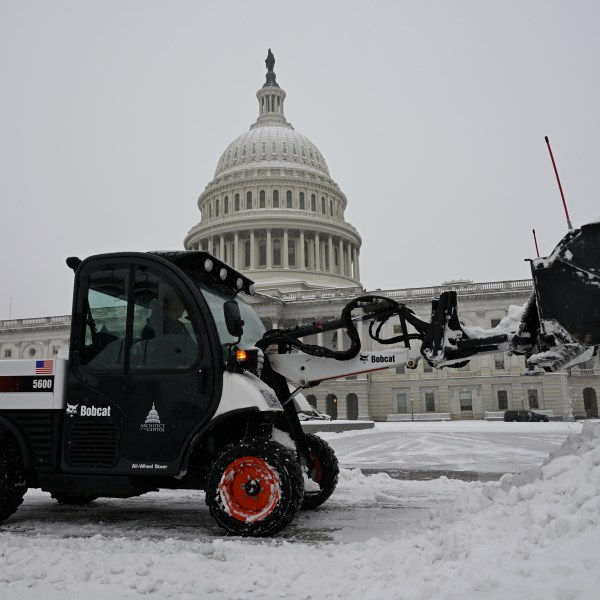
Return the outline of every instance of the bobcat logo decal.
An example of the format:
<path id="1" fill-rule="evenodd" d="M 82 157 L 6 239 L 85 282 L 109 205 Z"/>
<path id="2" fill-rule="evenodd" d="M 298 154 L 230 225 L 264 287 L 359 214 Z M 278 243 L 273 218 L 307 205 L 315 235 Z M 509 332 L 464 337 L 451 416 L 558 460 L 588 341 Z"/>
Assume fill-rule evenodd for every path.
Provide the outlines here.
<path id="1" fill-rule="evenodd" d="M 66 412 L 67 415 L 72 418 L 73 417 L 77 414 L 77 411 L 79 404 L 75 405 L 71 405 L 67 403 L 67 407 Z"/>
<path id="2" fill-rule="evenodd" d="M 360 354 L 360 360 L 362 363 L 366 363 L 368 360 L 368 355 L 366 355 Z"/>

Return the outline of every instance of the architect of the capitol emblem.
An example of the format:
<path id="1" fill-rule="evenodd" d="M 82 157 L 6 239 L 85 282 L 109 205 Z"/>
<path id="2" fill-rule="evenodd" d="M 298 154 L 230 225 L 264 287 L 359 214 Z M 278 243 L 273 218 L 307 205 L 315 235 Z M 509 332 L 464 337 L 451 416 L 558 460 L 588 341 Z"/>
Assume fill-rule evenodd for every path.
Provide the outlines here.
<path id="1" fill-rule="evenodd" d="M 306 137 L 296 131 L 284 116 L 285 91 L 277 84 L 274 69 L 275 58 L 269 49 L 266 83 L 257 92 L 259 115 L 249 131 L 236 138 L 225 150 L 218 161 L 214 177 L 198 199 L 201 222 L 191 229 L 184 241 L 185 249 L 205 250 L 246 273 L 259 287 L 291 290 L 328 287 L 353 287 L 360 284 L 359 254 L 361 239 L 356 229 L 343 220 L 347 199 L 330 175 L 326 161 L 317 147 Z"/>

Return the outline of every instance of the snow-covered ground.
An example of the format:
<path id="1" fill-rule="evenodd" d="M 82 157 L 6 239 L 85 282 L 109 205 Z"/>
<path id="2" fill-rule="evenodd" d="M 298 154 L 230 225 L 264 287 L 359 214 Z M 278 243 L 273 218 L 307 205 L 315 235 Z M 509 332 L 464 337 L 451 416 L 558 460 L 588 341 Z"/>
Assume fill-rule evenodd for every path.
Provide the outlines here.
<path id="1" fill-rule="evenodd" d="M 21 509 L 0 527 L 0 599 L 38 600 L 127 598 L 228 599 L 462 599 L 593 600 L 600 590 L 600 423 L 547 423 L 383 423 L 369 431 L 323 435 L 335 449 L 343 466 L 337 491 L 320 510 L 300 513 L 294 523 L 273 540 L 227 538 L 211 520 L 201 492 L 162 492 L 128 500 L 98 500 L 86 508 L 57 505 L 47 494 L 30 490 Z"/>

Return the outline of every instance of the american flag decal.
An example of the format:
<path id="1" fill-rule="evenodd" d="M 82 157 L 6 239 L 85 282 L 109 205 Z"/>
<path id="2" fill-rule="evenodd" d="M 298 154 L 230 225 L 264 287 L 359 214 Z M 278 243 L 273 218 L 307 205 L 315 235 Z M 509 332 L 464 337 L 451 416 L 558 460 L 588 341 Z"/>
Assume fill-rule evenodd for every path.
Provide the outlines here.
<path id="1" fill-rule="evenodd" d="M 35 367 L 35 375 L 49 374 L 53 374 L 53 360 L 37 360 Z"/>

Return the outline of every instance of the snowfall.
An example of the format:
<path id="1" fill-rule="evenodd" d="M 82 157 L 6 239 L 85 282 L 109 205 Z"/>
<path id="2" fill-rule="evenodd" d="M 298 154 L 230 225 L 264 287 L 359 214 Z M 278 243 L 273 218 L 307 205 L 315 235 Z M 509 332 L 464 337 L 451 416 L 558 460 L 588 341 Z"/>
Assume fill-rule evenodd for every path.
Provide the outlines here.
<path id="1" fill-rule="evenodd" d="M 43 492 L 30 489 L 20 510 L 0 526 L 0 599 L 5 600 L 34 600 L 154 598 L 234 600 L 241 599 L 464 599 L 590 600 L 600 598 L 600 422 L 513 423 L 476 421 L 428 423 L 380 423 L 370 430 L 320 434 L 334 447 L 342 466 L 338 488 L 328 502 L 315 511 L 302 511 L 288 528 L 270 540 L 227 537 L 211 519 L 202 492 L 163 491 L 127 500 L 100 499 L 85 507 L 59 505 Z"/>

